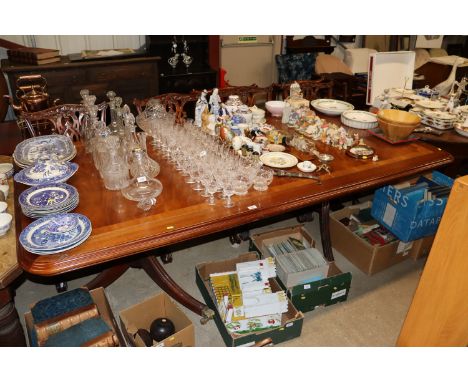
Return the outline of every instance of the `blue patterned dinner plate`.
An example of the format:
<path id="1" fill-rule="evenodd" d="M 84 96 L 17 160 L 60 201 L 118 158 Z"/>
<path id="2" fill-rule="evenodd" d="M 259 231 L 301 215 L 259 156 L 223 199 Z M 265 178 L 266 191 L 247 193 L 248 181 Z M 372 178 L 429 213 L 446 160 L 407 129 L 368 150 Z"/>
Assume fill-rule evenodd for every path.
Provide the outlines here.
<path id="1" fill-rule="evenodd" d="M 75 187 L 65 183 L 54 183 L 52 184 L 35 186 L 27 189 L 21 193 L 18 200 L 22 208 L 30 210 L 47 210 L 58 209 L 74 201 L 78 196 L 78 192 Z"/>
<path id="2" fill-rule="evenodd" d="M 69 162 L 62 162 L 64 163 L 46 161 L 44 162 L 36 162 L 33 166 L 26 168 L 15 174 L 14 179 L 16 181 L 30 186 L 45 185 L 56 183 L 64 182 L 70 178 L 78 169 L 78 164 Z"/>
<path id="3" fill-rule="evenodd" d="M 74 213 L 69 214 L 66 213 L 62 214 L 55 214 L 40 218 L 29 225 L 22 231 L 19 237 L 19 241 L 24 248 L 31 253 L 44 254 L 49 254 L 58 253 L 76 246 L 88 238 L 91 232 L 92 228 L 90 220 L 85 215 Z M 67 227 L 62 232 L 59 228 L 61 219 L 65 226 L 75 219 L 77 219 L 77 224 L 72 227 Z"/>
<path id="4" fill-rule="evenodd" d="M 45 135 L 30 138 L 23 141 L 16 146 L 13 155 L 15 161 L 20 167 L 30 166 L 39 159 L 46 157 L 50 158 L 55 157 L 59 160 L 67 161 L 72 159 L 76 154 L 76 149 L 72 141 L 68 136 L 60 135 Z"/>

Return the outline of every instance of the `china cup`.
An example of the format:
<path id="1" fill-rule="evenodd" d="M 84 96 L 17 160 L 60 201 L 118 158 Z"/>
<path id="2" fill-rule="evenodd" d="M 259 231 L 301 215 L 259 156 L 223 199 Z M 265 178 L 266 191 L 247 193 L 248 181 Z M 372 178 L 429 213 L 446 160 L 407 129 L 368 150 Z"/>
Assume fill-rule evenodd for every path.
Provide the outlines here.
<path id="1" fill-rule="evenodd" d="M 11 215 L 7 213 L 0 213 L 0 236 L 2 236 L 6 234 L 10 228 L 11 226 L 12 219 L 12 215 Z"/>

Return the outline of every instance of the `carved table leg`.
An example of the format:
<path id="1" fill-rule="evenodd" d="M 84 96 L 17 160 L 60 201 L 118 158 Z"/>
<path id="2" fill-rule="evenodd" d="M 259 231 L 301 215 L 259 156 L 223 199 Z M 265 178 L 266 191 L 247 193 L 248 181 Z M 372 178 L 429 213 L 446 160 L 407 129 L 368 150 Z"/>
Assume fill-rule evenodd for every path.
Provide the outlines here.
<path id="1" fill-rule="evenodd" d="M 329 261 L 334 261 L 330 233 L 330 218 L 329 216 L 330 206 L 328 202 L 323 202 L 319 213 L 320 219 L 320 231 L 321 235 L 322 247 L 325 258 Z"/>
<path id="2" fill-rule="evenodd" d="M 9 346 L 7 347 L 18 346 L 26 347 L 26 342 L 25 337 L 13 299 L 13 293 L 9 288 L 0 289 L 0 347 Z"/>
<path id="3" fill-rule="evenodd" d="M 204 304 L 195 299 L 181 288 L 169 275 L 164 269 L 155 256 L 148 256 L 140 260 L 141 266 L 145 271 L 163 290 L 180 303 L 197 314 L 202 316 L 201 323 L 205 323 L 214 316 L 214 312 Z"/>
<path id="4" fill-rule="evenodd" d="M 130 265 L 126 263 L 125 264 L 121 264 L 108 268 L 104 270 L 100 273 L 92 280 L 85 285 L 86 288 L 90 290 L 101 287 L 105 288 L 110 285 L 126 272 Z"/>

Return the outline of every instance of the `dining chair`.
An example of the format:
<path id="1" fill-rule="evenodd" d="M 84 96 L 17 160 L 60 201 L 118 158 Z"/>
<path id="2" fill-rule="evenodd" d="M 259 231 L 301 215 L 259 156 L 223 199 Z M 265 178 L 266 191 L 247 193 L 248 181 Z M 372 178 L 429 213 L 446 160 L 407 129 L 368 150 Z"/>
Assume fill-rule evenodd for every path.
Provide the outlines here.
<path id="1" fill-rule="evenodd" d="M 285 100 L 290 94 L 290 88 L 293 83 L 297 82 L 301 88 L 302 93 L 304 98 L 310 101 L 315 99 L 322 98 L 333 98 L 333 81 L 325 78 L 321 76 L 316 76 L 318 77 L 312 80 L 304 80 L 292 81 L 284 84 L 276 83 L 272 84 L 272 99 L 278 99 Z"/>
<path id="2" fill-rule="evenodd" d="M 80 140 L 87 113 L 87 107 L 82 104 L 62 104 L 37 112 L 22 112 L 17 120 L 17 124 L 21 131 L 23 139 L 36 136 L 54 134 L 67 135 L 73 140 Z M 106 117 L 107 102 L 98 103 L 98 118 L 105 123 Z"/>
<path id="3" fill-rule="evenodd" d="M 149 100 L 155 99 L 160 101 L 165 107 L 166 111 L 175 113 L 176 117 L 176 123 L 182 123 L 186 118 L 186 111 L 185 109 L 187 102 L 196 100 L 195 95 L 190 94 L 176 93 L 167 93 L 159 95 L 150 97 L 143 99 L 139 99 L 135 98 L 133 101 L 133 105 L 136 107 L 138 114 L 142 113 Z"/>

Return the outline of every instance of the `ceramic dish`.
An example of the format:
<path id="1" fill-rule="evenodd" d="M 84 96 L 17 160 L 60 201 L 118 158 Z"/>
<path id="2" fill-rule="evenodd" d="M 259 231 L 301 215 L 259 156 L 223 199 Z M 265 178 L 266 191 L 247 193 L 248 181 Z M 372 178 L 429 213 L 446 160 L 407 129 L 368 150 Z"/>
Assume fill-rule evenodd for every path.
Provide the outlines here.
<path id="1" fill-rule="evenodd" d="M 445 106 L 444 103 L 440 102 L 441 101 L 423 100 L 417 100 L 415 103 L 416 105 L 424 108 L 435 109 L 440 109 L 444 107 Z"/>
<path id="2" fill-rule="evenodd" d="M 451 114 L 447 112 L 441 111 L 428 110 L 424 111 L 424 113 L 425 115 L 434 119 L 436 119 L 446 121 L 453 121 L 457 119 L 457 116 L 453 114 Z"/>
<path id="3" fill-rule="evenodd" d="M 19 239 L 22 246 L 29 252 L 42 255 L 58 253 L 77 246 L 87 239 L 91 233 L 92 228 L 91 223 L 87 217 L 80 214 L 56 214 L 50 216 L 44 217 L 35 221 L 26 227 L 20 234 Z M 56 227 L 62 227 L 61 221 L 64 221 L 68 226 L 70 222 L 76 223 L 66 231 L 62 231 Z"/>
<path id="4" fill-rule="evenodd" d="M 0 174 L 5 174 L 7 178 L 11 177 L 13 175 L 14 171 L 13 164 L 9 163 L 0 163 Z"/>
<path id="5" fill-rule="evenodd" d="M 265 147 L 267 151 L 274 152 L 282 152 L 286 150 L 285 146 L 277 144 L 269 144 Z"/>
<path id="6" fill-rule="evenodd" d="M 295 166 L 298 162 L 298 159 L 294 156 L 290 154 L 282 152 L 270 152 L 261 155 L 259 159 L 264 164 L 270 167 L 277 168 L 287 168 Z"/>
<path id="7" fill-rule="evenodd" d="M 8 213 L 0 213 L 0 236 L 2 236 L 6 234 L 10 228 L 11 226 L 12 219 L 12 215 Z"/>
<path id="8" fill-rule="evenodd" d="M 463 127 L 462 124 L 458 123 L 455 123 L 454 126 L 454 130 L 459 134 L 465 137 L 468 137 L 468 127 Z"/>
<path id="9" fill-rule="evenodd" d="M 318 111 L 324 114 L 332 116 L 337 116 L 345 111 L 354 109 L 354 106 L 351 104 L 340 100 L 328 99 L 319 99 L 311 101 L 311 105 Z"/>
<path id="10" fill-rule="evenodd" d="M 352 157 L 358 159 L 371 159 L 375 152 L 374 149 L 368 146 L 364 145 L 357 145 L 350 148 L 345 153 Z"/>
<path id="11" fill-rule="evenodd" d="M 76 149 L 72 141 L 69 137 L 62 135 L 46 135 L 27 139 L 18 144 L 14 150 L 13 157 L 18 166 L 23 167 L 27 167 L 33 165 L 39 158 L 52 158 L 63 161 L 70 161 L 76 154 Z"/>
<path id="12" fill-rule="evenodd" d="M 47 161 L 45 162 L 38 162 L 33 166 L 26 168 L 22 170 L 14 176 L 15 181 L 31 186 L 42 185 L 64 182 L 70 178 L 78 169 L 78 164 L 67 162 L 63 163 L 51 161 Z"/>
<path id="13" fill-rule="evenodd" d="M 369 112 L 357 110 L 351 110 L 341 113 L 341 122 L 345 125 L 353 128 L 360 129 L 370 129 L 374 128 L 378 126 L 378 122 L 377 117 L 375 114 Z"/>
<path id="14" fill-rule="evenodd" d="M 22 209 L 30 211 L 51 211 L 60 209 L 74 203 L 74 202 L 78 200 L 78 192 L 76 188 L 70 185 L 63 183 L 56 183 L 58 184 L 42 185 L 29 188 L 21 193 L 18 200 Z"/>
<path id="15" fill-rule="evenodd" d="M 306 173 L 310 173 L 316 170 L 317 166 L 313 163 L 309 161 L 305 161 L 297 164 L 297 166 L 299 170 Z"/>
<path id="16" fill-rule="evenodd" d="M 464 105 L 462 106 L 461 106 L 458 108 L 460 112 L 464 115 L 468 115 L 468 105 Z"/>

